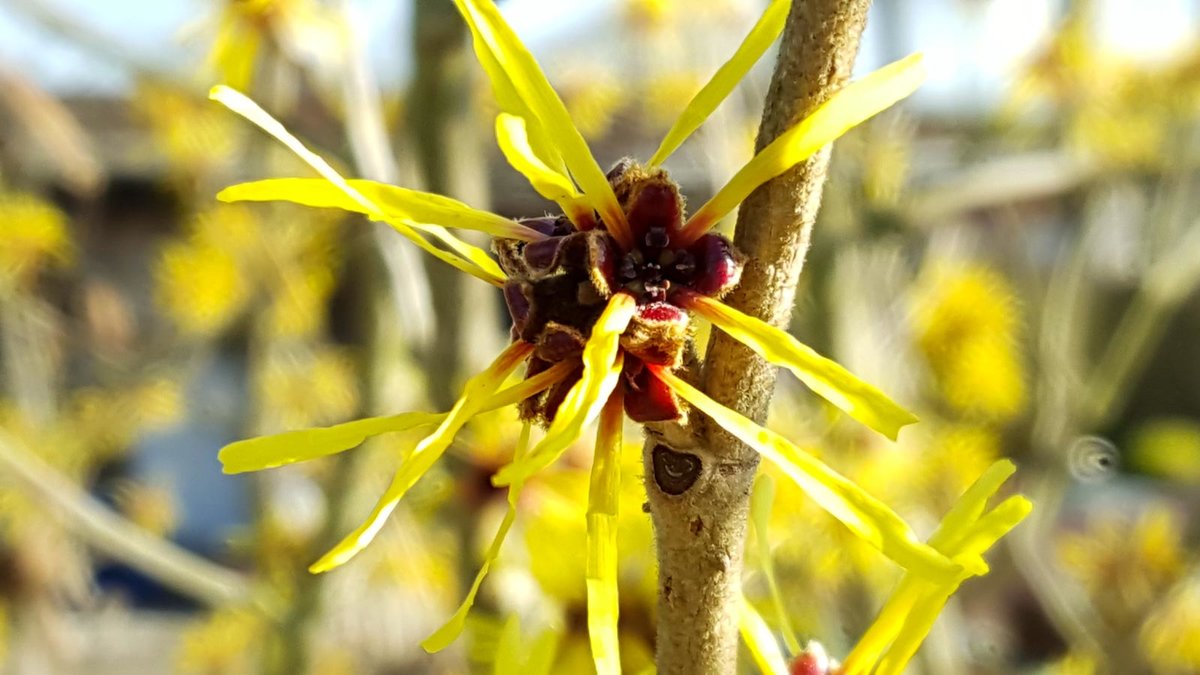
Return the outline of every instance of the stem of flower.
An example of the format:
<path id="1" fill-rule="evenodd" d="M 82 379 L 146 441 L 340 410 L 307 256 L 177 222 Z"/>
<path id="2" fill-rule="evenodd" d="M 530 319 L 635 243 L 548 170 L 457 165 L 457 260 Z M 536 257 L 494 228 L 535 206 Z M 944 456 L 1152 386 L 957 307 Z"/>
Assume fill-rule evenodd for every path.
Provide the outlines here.
<path id="1" fill-rule="evenodd" d="M 660 674 L 712 674 L 736 672 L 738 611 L 749 499 L 758 461 L 757 454 L 715 426 L 696 419 L 689 427 L 663 426 L 651 429 L 644 453 L 649 508 L 655 523 L 659 568 L 657 663 Z M 739 310 L 783 328 L 788 323 L 801 270 L 819 205 L 829 159 L 828 149 L 757 189 L 741 206 L 734 244 L 749 258 L 741 283 L 725 301 Z M 849 79 L 870 0 L 812 0 L 792 3 L 755 147 L 760 150 L 823 103 Z M 714 330 L 700 381 L 710 397 L 760 423 L 765 420 L 778 371 L 737 342 Z M 672 464 L 663 458 L 690 455 L 700 460 L 696 478 L 680 493 L 676 476 L 659 476 L 655 468 Z"/>

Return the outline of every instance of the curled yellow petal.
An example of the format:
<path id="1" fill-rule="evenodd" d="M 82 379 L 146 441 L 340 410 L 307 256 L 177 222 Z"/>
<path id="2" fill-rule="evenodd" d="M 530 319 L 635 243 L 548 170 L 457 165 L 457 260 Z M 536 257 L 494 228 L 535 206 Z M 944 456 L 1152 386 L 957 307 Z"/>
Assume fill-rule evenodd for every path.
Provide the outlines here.
<path id="1" fill-rule="evenodd" d="M 711 79 L 692 99 L 668 132 L 648 163 L 651 167 L 660 165 L 693 133 L 699 128 L 742 80 L 782 31 L 792 0 L 772 0 L 756 24 L 730 59 L 720 67 Z"/>
<path id="2" fill-rule="evenodd" d="M 372 541 L 406 492 L 425 474 L 450 445 L 456 434 L 469 419 L 482 411 L 484 405 L 505 379 L 532 351 L 532 344 L 518 342 L 510 346 L 486 369 L 469 380 L 461 397 L 436 430 L 420 442 L 396 473 L 390 485 L 365 522 L 309 568 L 310 572 L 317 573 L 328 571 L 346 562 Z"/>
<path id="3" fill-rule="evenodd" d="M 943 518 L 939 526 L 929 540 L 931 545 L 941 550 L 966 536 L 972 526 L 984 512 L 988 501 L 998 490 L 1005 481 L 1015 473 L 1016 467 L 1012 460 L 1002 459 L 993 463 L 960 497 Z"/>
<path id="4" fill-rule="evenodd" d="M 808 117 L 782 134 L 753 158 L 712 198 L 690 217 L 679 237 L 682 246 L 697 239 L 737 206 L 759 186 L 805 160 L 852 128 L 911 94 L 925 78 L 920 54 L 914 54 L 878 70 L 844 87 Z"/>
<path id="5" fill-rule="evenodd" d="M 739 631 L 756 665 L 760 671 L 769 675 L 787 675 L 788 671 L 787 664 L 770 628 L 745 597 L 742 597 L 739 609 Z"/>
<path id="6" fill-rule="evenodd" d="M 591 472 L 587 516 L 587 554 L 586 573 L 588 634 L 597 675 L 618 675 L 621 671 L 618 632 L 619 609 L 617 535 L 620 480 L 620 460 L 624 411 L 621 390 L 617 389 L 610 396 L 601 413 Z"/>
<path id="7" fill-rule="evenodd" d="M 426 652 L 433 653 L 440 651 L 448 646 L 457 639 L 464 629 L 467 616 L 474 603 L 479 590 L 491 567 L 499 557 L 500 550 L 515 520 L 520 493 L 524 484 L 519 482 L 509 486 L 506 512 L 467 595 L 449 620 L 440 628 L 422 642 L 422 647 Z M 514 453 L 514 458 L 520 458 L 528 448 L 531 426 L 527 421 L 524 425 Z"/>
<path id="8" fill-rule="evenodd" d="M 271 468 L 332 455 L 360 445 L 368 438 L 386 433 L 406 431 L 427 425 L 438 424 L 444 419 L 445 413 L 408 412 L 395 415 L 362 419 L 333 426 L 292 431 L 234 442 L 222 448 L 218 455 L 226 475 Z"/>
<path id="9" fill-rule="evenodd" d="M 423 426 L 440 424 L 448 413 L 407 412 L 400 414 L 362 419 L 332 426 L 292 431 L 234 442 L 222 448 L 218 456 L 225 473 L 230 474 L 261 470 L 333 455 L 358 446 L 368 438 L 388 433 L 412 430 Z M 481 408 L 484 412 L 513 405 L 544 390 L 562 380 L 577 365 L 562 362 L 500 391 L 487 400 Z"/>
<path id="10" fill-rule="evenodd" d="M 903 567 L 923 578 L 942 581 L 955 578 L 962 570 L 961 566 L 917 539 L 905 521 L 881 502 L 854 483 L 777 434 L 756 424 L 743 416 L 723 406 L 663 368 L 650 366 L 651 370 L 677 394 L 704 413 L 720 426 L 754 449 L 781 469 L 822 508 L 845 524 L 847 528 Z"/>
<path id="11" fill-rule="evenodd" d="M 548 166 L 533 150 L 530 140 L 525 119 L 509 113 L 501 113 L 496 120 L 495 130 L 498 144 L 510 165 L 529 180 L 534 189 L 545 198 L 554 201 L 578 198 L 579 193 L 569 176 Z"/>
<path id="12" fill-rule="evenodd" d="M 916 416 L 899 406 L 874 386 L 859 379 L 836 362 L 821 356 L 786 332 L 734 309 L 714 299 L 697 295 L 689 295 L 684 305 L 710 321 L 716 326 L 772 363 L 787 368 L 816 393 L 857 420 L 894 440 L 902 427 L 917 421 Z"/>
<path id="13" fill-rule="evenodd" d="M 454 0 L 467 23 L 474 39 L 473 43 L 482 63 L 491 63 L 499 72 L 487 71 L 495 86 L 498 79 L 517 96 L 561 156 L 571 174 L 595 210 L 599 212 L 612 235 L 627 249 L 633 244 L 627 221 L 604 172 L 598 165 L 582 135 L 574 125 L 565 106 L 534 59 L 502 16 L 492 0 Z"/>
<path id="14" fill-rule="evenodd" d="M 629 323 L 636 308 L 636 300 L 628 294 L 618 292 L 609 301 L 607 307 L 596 322 L 582 355 L 583 369 L 580 379 L 566 395 L 545 435 L 526 457 L 503 468 L 493 478 L 493 485 L 503 486 L 526 478 L 556 461 L 567 448 L 582 435 L 583 429 L 597 417 L 619 381 L 623 364 L 622 353 L 619 348 L 619 338 Z"/>
<path id="15" fill-rule="evenodd" d="M 373 219 L 388 223 L 401 234 L 430 254 L 462 271 L 495 285 L 502 285 L 505 278 L 499 268 L 483 251 L 460 240 L 446 232 L 434 235 L 449 243 L 456 253 L 444 251 L 433 245 L 414 229 L 412 222 L 398 219 L 389 219 L 381 208 L 353 187 L 325 160 L 305 146 L 281 124 L 253 101 L 236 90 L 223 86 L 216 86 L 210 92 L 210 97 L 258 126 L 264 131 L 278 140 L 304 161 Z M 472 252 L 469 256 L 460 255 L 465 251 Z"/>

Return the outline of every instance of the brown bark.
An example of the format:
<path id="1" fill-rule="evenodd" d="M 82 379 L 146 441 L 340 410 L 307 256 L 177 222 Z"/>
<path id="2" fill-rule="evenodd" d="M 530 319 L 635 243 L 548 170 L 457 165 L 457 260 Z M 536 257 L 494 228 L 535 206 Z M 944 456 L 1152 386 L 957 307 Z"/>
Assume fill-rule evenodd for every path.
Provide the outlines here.
<path id="1" fill-rule="evenodd" d="M 659 673 L 696 675 L 736 672 L 737 620 L 749 498 L 758 462 L 758 454 L 704 419 L 696 419 L 688 426 L 662 426 L 649 430 L 644 456 L 649 507 L 655 526 L 659 565 L 657 660 Z M 828 149 L 759 188 L 741 206 L 734 242 L 749 260 L 739 287 L 725 300 L 732 306 L 783 328 L 789 322 L 798 280 L 819 206 L 829 159 Z M 756 144 L 758 151 L 824 102 L 849 79 L 870 0 L 795 0 L 787 21 Z M 715 330 L 699 380 L 708 394 L 717 401 L 761 423 L 765 420 L 778 371 L 733 340 Z"/>

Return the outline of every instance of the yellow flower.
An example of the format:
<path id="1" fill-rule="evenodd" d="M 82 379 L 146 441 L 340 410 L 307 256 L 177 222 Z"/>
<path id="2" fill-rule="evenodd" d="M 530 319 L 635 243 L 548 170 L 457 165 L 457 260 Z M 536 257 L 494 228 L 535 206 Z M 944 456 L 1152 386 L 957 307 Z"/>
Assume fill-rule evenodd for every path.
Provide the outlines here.
<path id="1" fill-rule="evenodd" d="M 1148 660 L 1162 672 L 1200 672 L 1200 581 L 1193 579 L 1171 593 L 1150 616 L 1141 629 L 1140 636 L 1141 647 Z"/>
<path id="2" fill-rule="evenodd" d="M 156 149 L 165 154 L 170 170 L 184 172 L 185 176 L 210 173 L 226 168 L 233 158 L 236 147 L 235 129 L 229 118 L 206 106 L 191 93 L 143 81 L 139 83 L 132 101 L 134 110 L 147 124 Z"/>
<path id="3" fill-rule="evenodd" d="M 73 251 L 65 216 L 51 204 L 31 195 L 16 193 L 0 193 L 0 288 L 12 282 L 26 282 L 41 268 L 48 265 L 65 266 L 73 260 Z"/>
<path id="4" fill-rule="evenodd" d="M 256 653 L 262 640 L 267 634 L 268 625 L 260 614 L 244 609 L 235 608 L 215 611 L 211 616 L 183 633 L 177 657 L 178 671 L 182 673 L 200 673 L 214 675 L 228 673 L 251 672 Z"/>
<path id="5" fill-rule="evenodd" d="M 1022 410 L 1026 396 L 1023 369 L 1017 343 L 1018 314 L 1016 296 L 1008 282 L 998 273 L 982 266 L 966 266 L 959 268 L 939 267 L 930 272 L 915 300 L 917 344 L 930 365 L 940 390 L 946 401 L 960 411 L 998 421 L 1009 420 Z"/>
<path id="6" fill-rule="evenodd" d="M 322 58 L 337 60 L 337 48 L 341 39 L 340 26 L 333 13 L 312 0 L 224 0 L 217 22 L 216 35 L 208 57 L 208 64 L 217 71 L 222 80 L 239 89 L 249 89 L 258 70 L 261 56 L 273 49 L 294 61 L 302 63 L 318 63 Z"/>
<path id="7" fill-rule="evenodd" d="M 427 434 L 407 456 L 366 521 L 309 568 L 324 573 L 348 561 L 372 541 L 400 500 L 441 457 L 467 422 L 484 411 L 520 404 L 524 419 L 546 427 L 540 438 L 519 443 L 512 461 L 493 476 L 493 484 L 509 489 L 509 507 L 468 596 L 449 622 L 423 644 L 429 651 L 445 647 L 461 632 L 467 613 L 514 520 L 519 495 L 531 477 L 553 464 L 598 420 L 586 513 L 586 578 L 589 636 L 597 671 L 607 674 L 619 670 L 617 564 L 623 416 L 639 422 L 681 419 L 688 403 L 761 453 L 850 530 L 921 579 L 942 584 L 961 578 L 965 566 L 917 539 L 910 527 L 884 504 L 789 441 L 716 403 L 678 376 L 692 316 L 700 316 L 777 365 L 785 367 L 818 394 L 860 422 L 891 438 L 916 418 L 873 387 L 776 328 L 721 303 L 718 298 L 737 283 L 744 260 L 729 241 L 710 230 L 757 187 L 803 161 L 848 130 L 911 93 L 923 78 L 917 54 L 850 84 L 756 155 L 711 199 L 685 218 L 682 195 L 661 165 L 710 116 L 781 32 L 790 2 L 774 0 L 736 52 L 692 98 L 645 167 L 625 161 L 607 174 L 600 168 L 558 94 L 493 3 L 487 0 L 454 0 L 470 29 L 474 48 L 500 106 L 495 128 L 502 153 L 540 195 L 559 204 L 564 215 L 516 221 L 444 197 L 369 181 L 345 179 L 251 100 L 227 87 L 215 87 L 210 96 L 272 134 L 320 174 L 321 179 L 283 178 L 236 185 L 217 195 L 224 201 L 282 201 L 354 211 L 386 224 L 438 259 L 503 289 L 518 337 L 489 367 L 466 382 L 462 396 L 447 413 L 405 413 L 242 441 L 223 448 L 220 457 L 227 473 L 255 470 L 336 454 L 383 433 L 423 428 Z M 499 261 L 450 233 L 446 227 L 484 232 L 494 238 Z M 529 364 L 523 382 L 503 386 L 524 361 Z"/>
<path id="8" fill-rule="evenodd" d="M 325 424 L 348 417 L 357 409 L 358 401 L 357 375 L 352 361 L 343 351 L 329 347 L 319 347 L 305 354 L 291 353 L 270 358 L 254 383 L 256 392 L 270 418 L 270 427 L 291 428 Z"/>
<path id="9" fill-rule="evenodd" d="M 564 75 L 559 89 L 572 119 L 579 131 L 585 138 L 594 139 L 602 137 L 611 127 L 615 117 L 628 102 L 620 86 L 609 77 L 601 73 L 577 71 Z"/>
<path id="10" fill-rule="evenodd" d="M 1169 418 L 1150 421 L 1137 430 L 1129 447 L 1129 462 L 1135 469 L 1154 476 L 1193 485 L 1200 484 L 1200 424 L 1186 418 Z"/>
<path id="11" fill-rule="evenodd" d="M 243 281 L 237 261 L 229 251 L 204 243 L 188 242 L 168 244 L 161 254 L 155 270 L 157 300 L 160 307 L 186 333 L 202 336 L 216 333 L 235 317 L 248 298 L 248 290 Z"/>
<path id="12" fill-rule="evenodd" d="M 1100 616 L 1110 625 L 1124 629 L 1131 629 L 1141 624 L 1150 608 L 1181 578 L 1185 571 L 1182 524 L 1171 510 L 1163 506 L 1156 506 L 1147 510 L 1133 522 L 1110 514 L 1096 516 L 1085 531 L 1060 535 L 1057 550 L 1061 563 L 1087 590 Z"/>

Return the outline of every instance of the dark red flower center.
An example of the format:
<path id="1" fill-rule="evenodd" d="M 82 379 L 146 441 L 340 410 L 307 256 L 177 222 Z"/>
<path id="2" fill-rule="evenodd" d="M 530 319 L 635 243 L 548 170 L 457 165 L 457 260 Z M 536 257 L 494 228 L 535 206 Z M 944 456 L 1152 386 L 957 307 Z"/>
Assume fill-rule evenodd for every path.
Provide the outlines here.
<path id="1" fill-rule="evenodd" d="M 601 222 L 597 228 L 579 231 L 565 215 L 523 220 L 524 224 L 550 236 L 532 244 L 498 238 L 494 245 L 501 265 L 509 278 L 503 291 L 513 323 L 514 337 L 536 345 L 528 373 L 540 372 L 553 363 L 579 357 L 590 331 L 612 294 L 623 292 L 637 299 L 637 310 L 620 341 L 625 354 L 625 411 L 636 421 L 659 421 L 679 417 L 679 406 L 672 393 L 644 368 L 644 363 L 678 367 L 690 335 L 690 315 L 672 301 L 683 292 L 719 297 L 735 286 L 741 276 L 742 257 L 728 240 L 719 235 L 707 234 L 686 245 L 674 244 L 683 226 L 683 200 L 676 185 L 663 170 L 646 171 L 624 160 L 609 173 L 609 180 L 627 218 L 634 245 L 625 251 Z M 523 416 L 548 423 L 577 376 L 525 402 Z"/>

